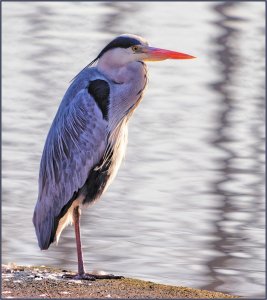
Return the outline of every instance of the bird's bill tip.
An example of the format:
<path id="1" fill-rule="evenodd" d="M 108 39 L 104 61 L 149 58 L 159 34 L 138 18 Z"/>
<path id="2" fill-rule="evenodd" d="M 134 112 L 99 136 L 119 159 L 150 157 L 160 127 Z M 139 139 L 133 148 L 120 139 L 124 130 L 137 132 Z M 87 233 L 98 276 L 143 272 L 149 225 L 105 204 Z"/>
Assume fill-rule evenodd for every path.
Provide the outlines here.
<path id="1" fill-rule="evenodd" d="M 195 57 L 187 54 L 169 50 L 151 47 L 148 47 L 145 49 L 146 57 L 144 60 L 149 61 L 159 61 L 169 59 L 193 59 L 197 57 Z"/>

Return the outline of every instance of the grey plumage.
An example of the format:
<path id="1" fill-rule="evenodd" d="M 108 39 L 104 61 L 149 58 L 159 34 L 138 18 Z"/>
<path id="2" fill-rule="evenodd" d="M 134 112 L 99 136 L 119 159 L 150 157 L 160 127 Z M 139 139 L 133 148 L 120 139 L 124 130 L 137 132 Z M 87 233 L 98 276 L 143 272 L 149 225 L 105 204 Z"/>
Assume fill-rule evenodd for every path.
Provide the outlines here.
<path id="1" fill-rule="evenodd" d="M 144 76 L 142 82 L 136 89 L 134 82 L 122 84 L 116 84 L 102 74 L 95 68 L 90 68 L 84 70 L 72 83 L 66 93 L 60 105 L 47 137 L 41 161 L 39 179 L 39 195 L 35 210 L 33 219 L 40 248 L 47 249 L 52 241 L 53 243 L 57 224 L 56 221 L 62 210 L 73 198 L 74 193 L 78 197 L 80 189 L 83 193 L 87 190 L 84 186 L 91 170 L 103 159 L 105 151 L 114 154 L 107 159 L 116 160 L 118 155 L 118 144 L 126 137 L 122 134 L 120 126 L 127 123 L 127 117 L 137 100 L 142 98 L 139 93 L 141 87 L 142 91 L 146 84 L 146 79 Z M 113 109 L 109 108 L 110 112 L 107 121 L 97 103 L 88 90 L 90 83 L 96 80 L 102 80 L 108 83 L 110 88 L 109 98 L 113 100 Z M 113 161 L 105 172 L 111 173 L 118 170 L 114 166 L 115 162 Z M 142 67 L 145 75 L 146 69 L 142 63 Z M 87 198 L 85 192 L 82 197 Z M 126 98 L 132 100 L 126 102 Z M 97 197 L 101 197 L 101 192 Z M 97 199 L 89 199 L 93 201 Z"/>
<path id="2" fill-rule="evenodd" d="M 79 223 L 81 207 L 97 200 L 105 191 L 114 178 L 124 156 L 128 137 L 128 120 L 142 99 L 147 83 L 147 75 L 146 60 L 155 61 L 163 60 L 168 58 L 177 59 L 194 58 L 185 54 L 157 48 L 149 47 L 147 42 L 143 38 L 133 35 L 121 35 L 109 43 L 91 63 L 75 76 L 62 101 L 49 131 L 45 144 L 40 165 L 39 180 L 39 190 L 38 197 L 34 212 L 33 221 L 40 249 L 47 249 L 54 240 L 59 238 L 62 231 L 69 223 L 74 222 L 78 261 L 78 274 L 76 278 L 93 280 L 97 275 L 85 274 L 83 262 Z M 96 67 L 92 67 L 93 63 L 97 63 Z"/>

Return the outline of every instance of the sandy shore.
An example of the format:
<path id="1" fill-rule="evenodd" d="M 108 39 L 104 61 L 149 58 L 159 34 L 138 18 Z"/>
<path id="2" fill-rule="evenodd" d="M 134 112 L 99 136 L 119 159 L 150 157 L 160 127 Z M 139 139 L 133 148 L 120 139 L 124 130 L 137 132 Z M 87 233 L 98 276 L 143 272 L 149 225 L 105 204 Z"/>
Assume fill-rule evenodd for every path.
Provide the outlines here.
<path id="1" fill-rule="evenodd" d="M 239 298 L 222 293 L 177 286 L 171 286 L 135 279 L 128 278 L 112 280 L 110 279 L 91 281 L 84 281 L 67 279 L 63 279 L 62 276 L 66 271 L 43 266 L 38 267 L 19 266 L 13 264 L 9 265 L 2 265 L 2 298 L 91 298 L 166 298 Z"/>

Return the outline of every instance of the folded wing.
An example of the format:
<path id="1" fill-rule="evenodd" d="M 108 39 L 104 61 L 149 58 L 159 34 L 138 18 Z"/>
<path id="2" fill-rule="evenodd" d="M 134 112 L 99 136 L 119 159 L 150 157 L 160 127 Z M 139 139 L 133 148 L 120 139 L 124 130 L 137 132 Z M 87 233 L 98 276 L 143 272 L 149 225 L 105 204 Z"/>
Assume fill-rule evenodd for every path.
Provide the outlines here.
<path id="1" fill-rule="evenodd" d="M 70 201 L 74 199 L 80 189 L 85 183 L 90 171 L 102 158 L 107 145 L 107 123 L 101 111 L 94 98 L 89 94 L 88 89 L 85 87 L 79 90 L 71 100 L 65 101 L 63 100 L 61 104 L 48 134 L 41 161 L 39 179 L 39 193 L 33 219 L 38 240 L 39 245 L 41 249 L 47 249 L 54 238 L 56 227 L 55 220 L 62 210 Z"/>

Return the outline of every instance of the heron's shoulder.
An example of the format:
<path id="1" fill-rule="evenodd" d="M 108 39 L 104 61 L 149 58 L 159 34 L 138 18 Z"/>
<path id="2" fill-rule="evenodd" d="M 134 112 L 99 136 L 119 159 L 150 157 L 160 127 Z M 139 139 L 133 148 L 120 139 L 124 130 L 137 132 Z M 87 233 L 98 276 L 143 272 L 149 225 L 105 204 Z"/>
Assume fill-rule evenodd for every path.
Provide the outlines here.
<path id="1" fill-rule="evenodd" d="M 84 69 L 79 73 L 78 74 L 75 78 L 74 82 L 76 82 L 82 80 L 88 81 L 93 80 L 96 78 L 103 77 L 104 77 L 98 70 L 96 67 L 89 67 Z"/>
<path id="2" fill-rule="evenodd" d="M 89 82 L 99 79 L 103 80 L 107 80 L 107 78 L 97 70 L 98 69 L 94 67 L 90 67 L 83 70 L 77 75 L 69 87 L 70 89 L 81 88 L 79 89 L 88 87 Z"/>
<path id="3" fill-rule="evenodd" d="M 74 78 L 67 90 L 62 100 L 63 104 L 66 105 L 73 99 L 74 99 L 77 94 L 81 91 L 88 88 L 90 82 L 99 79 L 107 81 L 105 77 L 94 67 L 90 67 L 83 70 Z"/>

